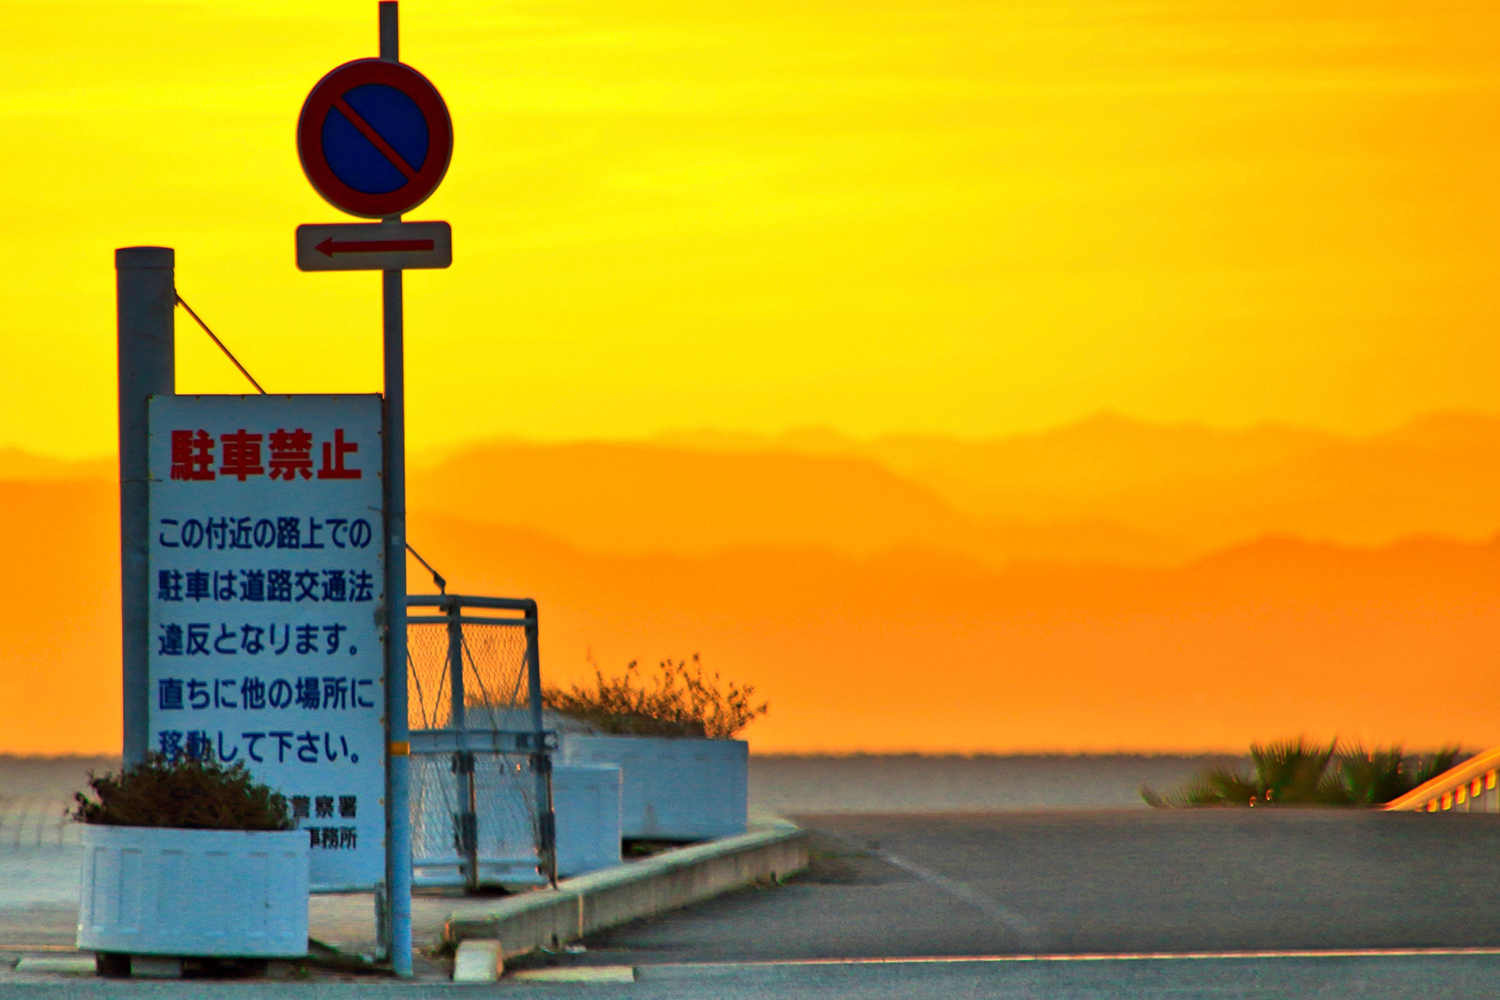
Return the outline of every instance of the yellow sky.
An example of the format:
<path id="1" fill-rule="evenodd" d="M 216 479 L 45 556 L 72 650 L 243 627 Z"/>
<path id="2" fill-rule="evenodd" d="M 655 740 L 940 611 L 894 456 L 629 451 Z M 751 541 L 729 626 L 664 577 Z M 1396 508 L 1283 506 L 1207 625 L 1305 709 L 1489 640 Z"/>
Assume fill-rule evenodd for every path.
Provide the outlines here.
<path id="1" fill-rule="evenodd" d="M 1272 419 L 1367 431 L 1440 406 L 1494 409 L 1500 386 L 1496 276 L 1500 255 L 1500 8 L 1492 2 L 980 2 L 776 0 L 444 3 L 403 2 L 403 56 L 437 84 L 452 108 L 457 146 L 445 186 L 414 215 L 454 224 L 455 266 L 408 276 L 410 442 L 415 448 L 491 435 L 629 437 L 681 426 L 765 430 L 820 423 L 857 435 L 921 428 L 975 436 L 1052 425 L 1107 407 L 1150 419 L 1236 425 Z M 67 457 L 113 450 L 113 247 L 151 242 L 177 248 L 179 290 L 275 392 L 378 389 L 378 279 L 372 274 L 299 274 L 292 260 L 296 224 L 343 220 L 301 177 L 292 132 L 304 94 L 334 64 L 375 53 L 375 2 L 93 2 L 0 4 L 0 183 L 7 194 L 0 330 L 0 443 Z M 179 389 L 240 392 L 237 374 L 180 318 Z"/>

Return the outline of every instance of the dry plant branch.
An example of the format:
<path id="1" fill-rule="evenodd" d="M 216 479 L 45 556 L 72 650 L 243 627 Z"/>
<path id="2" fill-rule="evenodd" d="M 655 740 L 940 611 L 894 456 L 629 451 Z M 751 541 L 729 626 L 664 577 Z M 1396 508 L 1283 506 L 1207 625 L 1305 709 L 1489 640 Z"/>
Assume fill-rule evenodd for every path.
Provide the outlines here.
<path id="1" fill-rule="evenodd" d="M 698 653 L 694 653 L 690 661 L 662 660 L 655 673 L 643 678 L 638 661 L 631 661 L 620 676 L 606 677 L 590 653 L 588 659 L 594 668 L 595 684 L 592 688 L 576 685 L 566 690 L 555 686 L 544 689 L 544 705 L 553 710 L 584 722 L 605 733 L 730 739 L 757 717 L 768 713 L 768 703 L 752 704 L 753 687 L 725 680 L 716 672 L 706 675 Z"/>

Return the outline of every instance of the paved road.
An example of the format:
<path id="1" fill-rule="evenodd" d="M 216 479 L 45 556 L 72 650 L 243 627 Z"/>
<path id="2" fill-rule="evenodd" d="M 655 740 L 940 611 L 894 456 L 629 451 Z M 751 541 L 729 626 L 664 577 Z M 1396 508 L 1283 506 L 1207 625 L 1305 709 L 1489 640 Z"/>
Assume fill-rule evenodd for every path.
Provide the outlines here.
<path id="1" fill-rule="evenodd" d="M 744 892 L 595 937 L 584 954 L 544 960 L 563 965 L 629 965 L 640 970 L 633 985 L 503 984 L 530 997 L 745 998 L 775 995 L 822 998 L 1183 998 L 1500 998 L 1500 816 L 1398 815 L 1329 811 L 1081 812 L 799 817 L 815 834 L 813 867 L 790 884 Z M 331 998 L 444 995 L 471 989 L 428 979 L 410 985 L 370 980 L 156 983 L 36 980 L 12 973 L 0 975 L 2 996 Z M 1184 952 L 1402 948 L 1490 948 L 1490 953 L 1181 957 Z M 1179 957 L 1079 960 L 1080 954 L 1175 952 Z"/>
<path id="2" fill-rule="evenodd" d="M 1373 948 L 1500 945 L 1500 816 L 1388 814 L 1329 810 L 1162 811 L 798 817 L 816 833 L 813 864 L 806 876 L 778 889 L 745 892 L 601 935 L 593 943 L 600 961 L 649 963 L 931 955 Z"/>
<path id="3" fill-rule="evenodd" d="M 0 994 L 8 998 L 76 998 L 82 1000 L 195 998 L 237 1000 L 359 1000 L 385 998 L 419 1000 L 465 996 L 519 995 L 537 1000 L 624 998 L 628 1000 L 761 1000 L 768 997 L 826 1000 L 995 998 L 999 1000 L 1260 1000 L 1288 998 L 1330 1000 L 1483 1000 L 1500 995 L 1500 956 L 1238 959 L 1215 960 L 1043 963 L 947 962 L 942 964 L 649 966 L 641 968 L 637 983 L 611 985 L 509 983 L 469 986 L 431 981 L 405 984 L 386 981 L 194 981 L 175 983 L 83 979 L 27 981 L 18 975 L 0 975 Z"/>

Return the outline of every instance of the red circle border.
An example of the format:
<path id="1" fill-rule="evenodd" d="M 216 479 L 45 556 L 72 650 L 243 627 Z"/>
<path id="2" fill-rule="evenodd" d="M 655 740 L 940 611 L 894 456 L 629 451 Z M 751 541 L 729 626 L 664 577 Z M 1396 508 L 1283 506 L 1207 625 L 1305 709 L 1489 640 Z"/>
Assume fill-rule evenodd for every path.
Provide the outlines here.
<path id="1" fill-rule="evenodd" d="M 314 87 L 302 106 L 297 129 L 297 143 L 300 162 L 309 182 L 322 197 L 337 208 L 357 217 L 377 218 L 404 214 L 426 201 L 442 181 L 451 160 L 453 140 L 451 120 L 440 93 L 420 72 L 406 65 L 377 59 L 364 59 L 348 62 L 330 71 Z M 405 185 L 391 192 L 372 194 L 358 191 L 341 182 L 328 165 L 321 144 L 323 122 L 334 101 L 356 87 L 375 82 L 393 87 L 415 101 L 428 126 L 428 154 L 421 169 Z"/>

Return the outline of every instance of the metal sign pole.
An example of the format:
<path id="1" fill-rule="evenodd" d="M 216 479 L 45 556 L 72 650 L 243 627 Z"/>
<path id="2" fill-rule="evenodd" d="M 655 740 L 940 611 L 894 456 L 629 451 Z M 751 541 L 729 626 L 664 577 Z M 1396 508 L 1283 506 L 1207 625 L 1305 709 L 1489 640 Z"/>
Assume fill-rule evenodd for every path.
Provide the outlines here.
<path id="1" fill-rule="evenodd" d="M 386 692 L 388 742 L 387 792 L 387 864 L 389 952 L 394 972 L 402 978 L 413 975 L 411 909 L 412 857 L 409 807 L 409 736 L 407 712 L 407 654 L 405 544 L 404 360 L 402 270 L 382 271 L 385 417 L 385 456 L 386 596 L 387 613 Z M 391 0 L 379 3 L 379 54 L 381 61 L 399 62 L 398 5 Z M 399 214 L 384 221 L 400 223 Z"/>
<path id="2" fill-rule="evenodd" d="M 389 949 L 395 973 L 404 976 L 412 975 L 411 883 L 412 865 L 409 796 L 409 735 L 407 713 L 407 637 L 405 594 L 404 373 L 402 271 L 384 271 L 383 280 L 385 427 L 386 586 L 387 604 L 386 683 L 387 728 L 390 751 L 387 772 L 387 865 Z"/>
<path id="3" fill-rule="evenodd" d="M 170 247 L 132 247 L 117 249 L 117 363 L 121 546 L 123 725 L 123 760 L 127 765 L 142 762 L 149 746 L 149 578 L 148 399 L 153 395 L 171 395 L 175 390 L 174 309 L 176 299 L 174 281 L 175 253 Z"/>

